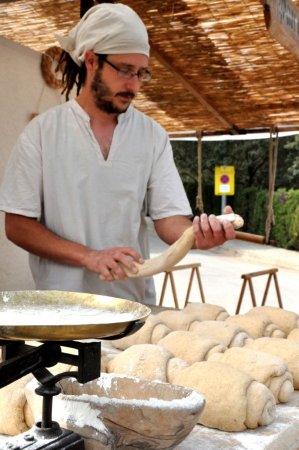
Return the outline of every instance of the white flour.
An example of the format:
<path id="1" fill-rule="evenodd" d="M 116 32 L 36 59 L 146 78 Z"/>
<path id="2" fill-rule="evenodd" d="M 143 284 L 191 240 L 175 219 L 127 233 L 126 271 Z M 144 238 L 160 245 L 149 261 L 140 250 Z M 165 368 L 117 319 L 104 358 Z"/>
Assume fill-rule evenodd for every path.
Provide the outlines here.
<path id="1" fill-rule="evenodd" d="M 17 308 L 15 307 L 0 311 L 0 326 L 32 326 L 36 325 L 43 326 L 83 325 L 92 324 L 104 324 L 130 322 L 136 320 L 136 317 L 130 313 L 93 308 L 88 309 L 84 309 L 78 306 L 76 309 L 67 307 L 63 308 L 49 309 L 45 308 L 44 312 L 40 307 L 29 306 L 27 309 L 23 307 Z"/>

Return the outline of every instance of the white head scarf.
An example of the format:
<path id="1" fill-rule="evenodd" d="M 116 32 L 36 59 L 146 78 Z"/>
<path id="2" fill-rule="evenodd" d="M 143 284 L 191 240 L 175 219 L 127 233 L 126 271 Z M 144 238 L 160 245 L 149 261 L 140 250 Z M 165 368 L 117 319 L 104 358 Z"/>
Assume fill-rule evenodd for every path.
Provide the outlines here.
<path id="1" fill-rule="evenodd" d="M 149 50 L 148 35 L 145 26 L 139 16 L 129 7 L 123 4 L 117 4 L 103 3 L 90 8 L 81 19 L 79 23 L 69 31 L 68 36 L 55 35 L 61 46 L 71 57 L 77 65 L 81 66 L 84 60 L 85 54 L 88 49 L 100 54 L 117 54 L 134 53 L 143 54 L 149 57 Z"/>

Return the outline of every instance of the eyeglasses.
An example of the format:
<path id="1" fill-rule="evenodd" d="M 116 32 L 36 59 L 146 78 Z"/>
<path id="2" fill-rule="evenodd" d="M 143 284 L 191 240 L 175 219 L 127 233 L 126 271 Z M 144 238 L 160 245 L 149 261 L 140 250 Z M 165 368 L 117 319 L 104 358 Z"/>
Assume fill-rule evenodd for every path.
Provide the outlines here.
<path id="1" fill-rule="evenodd" d="M 101 60 L 105 62 L 117 71 L 119 77 L 123 79 L 129 80 L 133 78 L 135 76 L 137 76 L 139 81 L 142 82 L 148 82 L 151 80 L 152 76 L 151 72 L 147 69 L 143 68 L 138 70 L 137 72 L 133 72 L 133 71 L 126 67 L 118 67 L 114 65 L 114 64 L 107 60 L 107 55 L 103 55 L 97 54 L 97 55 L 100 59 Z"/>

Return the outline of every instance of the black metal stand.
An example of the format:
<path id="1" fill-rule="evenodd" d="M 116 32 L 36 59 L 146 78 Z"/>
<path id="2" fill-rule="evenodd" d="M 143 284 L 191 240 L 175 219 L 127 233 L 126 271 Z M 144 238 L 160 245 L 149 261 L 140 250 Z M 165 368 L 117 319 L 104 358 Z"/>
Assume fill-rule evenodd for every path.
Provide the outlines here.
<path id="1" fill-rule="evenodd" d="M 86 342 L 78 341 L 47 341 L 38 346 L 29 345 L 22 341 L 0 340 L 0 346 L 2 346 L 2 357 L 3 361 L 0 365 L 0 389 L 32 372 L 40 385 L 35 392 L 43 397 L 42 414 L 42 422 L 37 422 L 32 429 L 20 435 L 9 439 L 1 445 L 1 450 L 85 450 L 84 441 L 80 435 L 60 427 L 58 423 L 52 420 L 52 409 L 53 397 L 62 391 L 56 384 L 65 377 L 74 377 L 81 383 L 92 381 L 100 376 L 101 346 L 101 341 Z M 76 366 L 79 370 L 66 372 L 54 375 L 46 368 L 55 366 L 59 362 Z M 116 336 L 107 337 L 101 339 L 118 339 L 134 333 L 144 325 L 144 321 L 136 321 L 128 326 L 126 331 Z M 72 348 L 78 351 L 76 355 L 61 351 L 61 347 Z"/>
<path id="2" fill-rule="evenodd" d="M 84 441 L 80 435 L 60 427 L 58 423 L 52 420 L 52 411 L 53 397 L 62 391 L 56 384 L 65 377 L 75 377 L 79 382 L 84 383 L 92 380 L 100 376 L 101 342 L 86 343 L 65 341 L 61 342 L 47 342 L 37 347 L 30 346 L 21 341 L 0 341 L 4 360 L 0 365 L 0 387 L 3 387 L 31 372 L 39 382 L 39 386 L 35 392 L 43 397 L 42 412 L 42 420 L 35 425 L 31 430 L 13 438 L 9 438 L 2 448 L 6 450 L 19 450 L 23 449 L 36 450 L 44 449 L 51 450 L 57 449 L 78 450 L 85 450 Z M 50 367 L 58 363 L 62 362 L 78 366 L 78 371 L 71 371 L 53 375 L 44 367 Z M 60 351 L 62 346 L 78 349 L 78 356 Z"/>
<path id="3" fill-rule="evenodd" d="M 49 429 L 43 429 L 38 427 L 38 424 L 27 432 L 12 438 L 9 438 L 1 447 L 2 450 L 79 450 L 85 450 L 84 441 L 82 437 L 76 433 L 62 428 L 54 421 L 52 427 Z"/>

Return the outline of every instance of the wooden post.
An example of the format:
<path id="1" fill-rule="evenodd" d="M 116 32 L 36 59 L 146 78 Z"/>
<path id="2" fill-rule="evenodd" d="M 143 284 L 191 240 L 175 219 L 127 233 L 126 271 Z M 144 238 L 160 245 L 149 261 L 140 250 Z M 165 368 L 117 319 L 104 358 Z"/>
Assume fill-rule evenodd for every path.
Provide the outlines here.
<path id="1" fill-rule="evenodd" d="M 235 314 L 239 314 L 242 302 L 247 284 L 248 284 L 250 292 L 253 307 L 257 306 L 255 294 L 253 285 L 252 278 L 259 276 L 268 275 L 268 277 L 263 297 L 261 304 L 261 307 L 265 305 L 268 293 L 271 280 L 273 278 L 279 306 L 280 308 L 284 308 L 283 307 L 280 290 L 279 288 L 277 276 L 278 268 L 274 268 L 270 269 L 241 275 L 243 282 L 238 302 Z"/>
<path id="2" fill-rule="evenodd" d="M 273 208 L 273 198 L 275 189 L 275 185 L 277 166 L 278 151 L 279 141 L 278 133 L 272 130 L 271 131 L 269 146 L 269 179 L 268 200 L 267 215 L 266 219 L 265 228 L 265 239 L 267 244 L 269 243 L 272 226 L 275 225 L 275 220 Z M 274 137 L 275 141 L 273 143 L 273 133 L 275 133 Z"/>
<path id="3" fill-rule="evenodd" d="M 299 59 L 299 8 L 290 0 L 259 0 L 264 6 L 264 13 L 266 26 L 272 37 Z"/>
<path id="4" fill-rule="evenodd" d="M 184 308 L 188 304 L 195 273 L 197 280 L 202 303 L 205 303 L 205 297 L 200 275 L 199 268 L 202 265 L 199 263 L 192 263 L 190 264 L 174 266 L 171 270 L 165 272 L 164 279 L 161 292 L 159 303 L 159 307 L 162 307 L 167 285 L 168 279 L 170 280 L 171 288 L 173 296 L 174 304 L 176 309 L 179 309 L 179 303 L 173 273 L 176 271 L 182 270 L 191 269 L 191 271 L 188 286 L 184 304 Z"/>
<path id="5" fill-rule="evenodd" d="M 197 213 L 199 214 L 203 213 L 204 209 L 203 201 L 202 188 L 202 132 L 200 131 L 195 133 L 197 134 L 196 135 L 198 140 L 197 148 L 198 168 L 198 188 L 197 192 L 196 205 Z"/>

